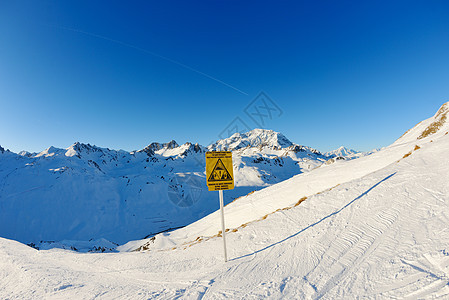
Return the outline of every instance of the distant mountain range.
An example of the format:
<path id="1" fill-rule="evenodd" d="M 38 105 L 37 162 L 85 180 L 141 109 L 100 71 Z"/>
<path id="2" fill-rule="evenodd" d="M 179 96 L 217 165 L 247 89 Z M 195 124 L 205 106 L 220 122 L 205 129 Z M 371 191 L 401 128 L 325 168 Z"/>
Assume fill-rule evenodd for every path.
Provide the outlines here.
<path id="1" fill-rule="evenodd" d="M 0 236 L 15 239 L 26 243 L 53 240 L 84 240 L 104 238 L 117 243 L 121 243 L 186 225 L 218 209 L 217 194 L 207 191 L 204 172 L 206 151 L 232 150 L 236 189 L 225 192 L 225 203 L 229 202 L 252 191 L 274 184 L 318 167 L 330 159 L 338 156 L 352 159 L 366 154 L 344 148 L 323 154 L 315 149 L 293 143 L 280 133 L 271 130 L 255 129 L 246 133 L 236 133 L 230 137 L 216 142 L 206 147 L 198 144 L 188 143 L 179 145 L 173 140 L 167 143 L 152 143 L 143 149 L 131 152 L 112 150 L 78 142 L 65 149 L 51 147 L 39 153 L 21 152 L 17 154 L 0 147 Z"/>

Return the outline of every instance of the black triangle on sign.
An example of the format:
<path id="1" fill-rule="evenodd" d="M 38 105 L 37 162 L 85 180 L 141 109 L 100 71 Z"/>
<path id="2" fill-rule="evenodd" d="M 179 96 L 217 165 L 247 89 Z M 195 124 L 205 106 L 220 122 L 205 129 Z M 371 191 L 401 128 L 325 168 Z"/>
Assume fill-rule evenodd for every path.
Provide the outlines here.
<path id="1" fill-rule="evenodd" d="M 210 176 L 208 180 L 209 182 L 218 181 L 228 181 L 233 180 L 229 172 L 228 172 L 221 159 L 218 159 L 218 160 L 212 171 Z"/>

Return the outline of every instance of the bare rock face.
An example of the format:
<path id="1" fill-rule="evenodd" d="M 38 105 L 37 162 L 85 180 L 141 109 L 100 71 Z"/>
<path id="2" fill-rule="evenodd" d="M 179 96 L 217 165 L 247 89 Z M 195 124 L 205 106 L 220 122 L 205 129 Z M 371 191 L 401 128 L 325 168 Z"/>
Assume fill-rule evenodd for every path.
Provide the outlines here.
<path id="1" fill-rule="evenodd" d="M 165 143 L 161 146 L 163 146 L 163 148 L 169 149 L 173 149 L 179 147 L 179 146 L 175 140 L 171 140 L 170 142 L 166 143 Z"/>
<path id="2" fill-rule="evenodd" d="M 145 148 L 139 151 L 143 151 L 146 152 L 150 150 L 155 151 L 157 151 L 165 148 L 166 149 L 173 149 L 179 147 L 179 146 L 176 141 L 172 140 L 170 142 L 166 143 L 162 143 L 154 142 L 149 145 Z"/>
<path id="3" fill-rule="evenodd" d="M 325 165 L 329 165 L 335 163 L 337 161 L 341 160 L 345 160 L 345 158 L 340 156 L 339 156 L 332 158 L 326 161 L 325 164 Z"/>
<path id="4" fill-rule="evenodd" d="M 144 152 L 150 157 L 154 156 L 155 153 L 154 152 L 156 147 L 157 146 L 153 144 L 159 144 L 157 143 L 153 143 L 143 149 L 138 151 L 139 152 Z"/>
<path id="5" fill-rule="evenodd" d="M 447 118 L 447 115 L 449 111 L 449 102 L 443 104 L 438 111 L 434 117 L 434 121 L 425 129 L 417 139 L 422 139 L 437 132 L 446 122 Z"/>
<path id="6" fill-rule="evenodd" d="M 187 148 L 182 154 L 181 152 L 181 156 L 185 156 L 189 154 L 190 153 L 202 153 L 206 151 L 204 147 L 203 147 L 197 143 L 193 144 L 190 142 L 186 142 L 188 143 L 183 144 L 187 146 L 186 148 Z"/>

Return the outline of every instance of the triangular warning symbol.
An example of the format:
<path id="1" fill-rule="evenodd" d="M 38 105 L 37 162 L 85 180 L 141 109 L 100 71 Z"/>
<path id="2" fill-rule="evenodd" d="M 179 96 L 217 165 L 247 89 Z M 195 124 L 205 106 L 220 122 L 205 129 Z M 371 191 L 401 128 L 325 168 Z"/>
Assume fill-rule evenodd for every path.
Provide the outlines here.
<path id="1" fill-rule="evenodd" d="M 228 172 L 221 159 L 218 159 L 218 160 L 212 171 L 210 176 L 208 180 L 209 182 L 218 181 L 228 181 L 233 180 L 229 172 Z"/>

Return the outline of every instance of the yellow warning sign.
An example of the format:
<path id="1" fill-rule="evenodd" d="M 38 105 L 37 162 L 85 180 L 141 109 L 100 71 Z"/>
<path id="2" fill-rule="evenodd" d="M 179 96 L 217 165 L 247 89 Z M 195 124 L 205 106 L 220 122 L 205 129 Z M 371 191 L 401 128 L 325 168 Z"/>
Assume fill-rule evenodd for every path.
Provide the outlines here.
<path id="1" fill-rule="evenodd" d="M 228 151 L 218 151 L 216 152 L 206 152 L 206 173 L 207 185 L 210 191 L 226 190 L 234 188 L 233 169 L 232 160 L 232 152 Z"/>

